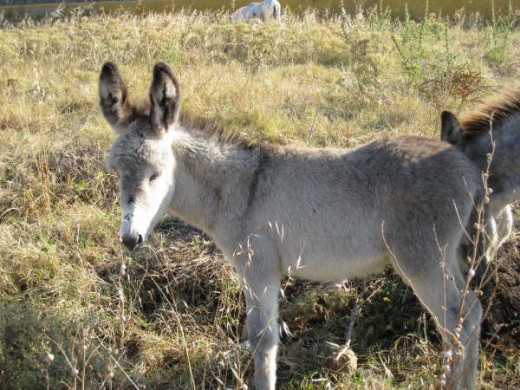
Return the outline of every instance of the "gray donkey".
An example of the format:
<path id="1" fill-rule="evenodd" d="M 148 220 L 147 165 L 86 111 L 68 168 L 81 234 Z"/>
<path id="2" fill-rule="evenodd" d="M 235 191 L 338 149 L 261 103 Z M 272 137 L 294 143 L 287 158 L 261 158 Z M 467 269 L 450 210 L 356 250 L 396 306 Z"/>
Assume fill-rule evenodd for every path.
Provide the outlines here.
<path id="1" fill-rule="evenodd" d="M 479 348 L 479 337 L 482 308 L 476 296 L 465 288 L 466 284 L 457 250 L 474 205 L 483 197 L 480 174 L 474 163 L 447 143 L 416 137 L 384 138 L 352 150 L 333 148 L 318 149 L 247 144 L 231 137 L 210 122 L 179 116 L 180 85 L 168 65 L 161 63 L 155 64 L 148 102 L 140 106 L 133 105 L 115 64 L 107 63 L 101 69 L 99 88 L 101 110 L 118 137 L 111 147 L 107 166 L 116 170 L 120 180 L 122 216 L 120 234 L 123 244 L 131 251 L 144 243 L 157 222 L 167 210 L 210 235 L 239 275 L 246 301 L 248 334 L 254 360 L 254 384 L 257 390 L 274 389 L 276 380 L 276 355 L 279 342 L 278 305 L 281 278 L 285 275 L 319 281 L 334 281 L 365 276 L 382 271 L 389 263 L 416 294 L 433 317 L 445 342 L 445 379 L 449 387 L 471 389 L 475 386 Z"/>
<path id="2" fill-rule="evenodd" d="M 454 114 L 448 111 L 443 112 L 441 118 L 442 125 L 441 134 L 441 139 L 453 145 L 465 154 L 477 167 L 486 178 L 490 193 L 483 217 L 485 219 L 483 239 L 478 243 L 484 247 L 480 250 L 487 262 L 491 261 L 495 256 L 498 249 L 510 236 L 513 228 L 513 218 L 510 204 L 520 199 L 520 130 L 520 90 L 508 91 L 499 96 L 484 103 L 473 112 L 465 116 L 461 122 Z M 481 264 L 481 274 L 485 269 L 485 264 Z"/>

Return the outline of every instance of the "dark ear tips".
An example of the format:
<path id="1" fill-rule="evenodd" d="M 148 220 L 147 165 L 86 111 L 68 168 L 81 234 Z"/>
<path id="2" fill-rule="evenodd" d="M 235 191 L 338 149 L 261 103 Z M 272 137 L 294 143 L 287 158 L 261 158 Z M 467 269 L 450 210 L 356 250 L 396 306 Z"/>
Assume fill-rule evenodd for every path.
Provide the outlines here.
<path id="1" fill-rule="evenodd" d="M 154 67 L 153 74 L 153 79 L 161 79 L 165 76 L 173 80 L 174 84 L 178 85 L 178 82 L 172 70 L 168 64 L 162 62 L 158 62 Z"/>
<path id="2" fill-rule="evenodd" d="M 117 67 L 114 63 L 110 62 L 106 62 L 102 67 L 100 77 L 102 79 L 110 79 L 119 78 L 119 72 Z"/>
<path id="3" fill-rule="evenodd" d="M 154 66 L 154 68 L 153 75 L 154 79 L 162 77 L 162 73 L 166 73 L 169 77 L 174 78 L 173 73 L 171 69 L 166 63 L 160 62 Z"/>
<path id="4" fill-rule="evenodd" d="M 444 124 L 446 121 L 455 119 L 456 121 L 456 117 L 452 112 L 445 110 L 446 111 L 442 111 L 441 115 L 441 119 Z"/>
<path id="5" fill-rule="evenodd" d="M 171 69 L 167 64 L 161 62 L 154 65 L 153 76 L 152 89 L 154 89 L 155 93 L 159 93 L 159 89 L 164 98 L 169 99 L 173 99 L 178 100 L 180 93 L 179 86 L 178 82 Z"/>
<path id="6" fill-rule="evenodd" d="M 101 73 L 104 74 L 114 73 L 117 68 L 115 64 L 111 62 L 107 62 L 103 64 L 103 65 Z"/>

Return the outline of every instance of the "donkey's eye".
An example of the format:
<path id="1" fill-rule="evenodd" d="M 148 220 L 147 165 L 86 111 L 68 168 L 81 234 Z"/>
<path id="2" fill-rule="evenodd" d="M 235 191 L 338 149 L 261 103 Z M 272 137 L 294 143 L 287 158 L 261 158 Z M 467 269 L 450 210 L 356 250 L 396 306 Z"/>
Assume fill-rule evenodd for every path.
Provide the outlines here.
<path id="1" fill-rule="evenodd" d="M 158 178 L 159 175 L 158 174 L 154 174 L 150 177 L 149 181 L 150 183 L 154 181 Z"/>

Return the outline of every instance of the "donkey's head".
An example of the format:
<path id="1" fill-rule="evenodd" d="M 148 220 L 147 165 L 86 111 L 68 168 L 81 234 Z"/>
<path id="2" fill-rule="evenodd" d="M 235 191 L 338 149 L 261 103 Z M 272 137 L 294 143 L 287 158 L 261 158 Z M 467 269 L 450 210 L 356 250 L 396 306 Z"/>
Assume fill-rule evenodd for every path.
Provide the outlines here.
<path id="1" fill-rule="evenodd" d="M 448 111 L 444 111 L 441 118 L 442 124 L 441 139 L 453 145 L 460 150 L 477 165 L 480 170 L 489 174 L 487 184 L 493 191 L 490 197 L 492 209 L 499 210 L 508 204 L 520 199 L 520 112 L 500 110 L 500 106 L 494 111 L 485 107 L 483 111 L 470 114 L 466 120 L 460 122 L 454 114 Z"/>
<path id="2" fill-rule="evenodd" d="M 131 250 L 143 243 L 170 203 L 174 190 L 174 158 L 171 146 L 171 134 L 177 120 L 179 111 L 179 91 L 178 82 L 167 64 L 159 63 L 154 67 L 152 84 L 150 90 L 149 102 L 141 107 L 133 106 L 115 63 L 105 63 L 102 68 L 99 81 L 99 92 L 101 109 L 107 121 L 118 136 L 111 148 L 107 164 L 110 169 L 114 169 L 119 176 L 120 194 L 120 202 L 122 209 L 122 220 L 120 230 L 120 237 L 125 246 Z"/>

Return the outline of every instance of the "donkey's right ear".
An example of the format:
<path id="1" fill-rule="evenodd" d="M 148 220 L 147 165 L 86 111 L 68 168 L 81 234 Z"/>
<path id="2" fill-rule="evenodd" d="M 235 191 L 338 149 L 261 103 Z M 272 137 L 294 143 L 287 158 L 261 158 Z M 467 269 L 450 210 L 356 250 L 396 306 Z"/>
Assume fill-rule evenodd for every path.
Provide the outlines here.
<path id="1" fill-rule="evenodd" d="M 110 62 L 103 64 L 99 79 L 99 90 L 100 106 L 105 118 L 115 132 L 119 134 L 123 132 L 128 124 L 126 120 L 130 117 L 132 110 L 132 106 L 129 99 L 126 87 L 123 82 L 119 73 L 117 66 Z"/>
<path id="2" fill-rule="evenodd" d="M 178 120 L 180 105 L 179 107 L 180 93 L 179 83 L 174 75 L 170 67 L 164 63 L 157 63 L 154 68 L 153 73 L 153 79 L 150 91 L 150 100 L 151 106 L 150 115 L 155 134 L 160 137 L 166 133 L 169 129 Z"/>
<path id="3" fill-rule="evenodd" d="M 460 148 L 462 147 L 462 138 L 463 138 L 461 125 L 455 114 L 449 111 L 443 111 L 441 115 L 441 140 L 445 141 Z"/>

